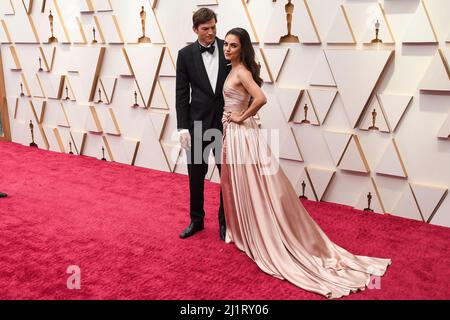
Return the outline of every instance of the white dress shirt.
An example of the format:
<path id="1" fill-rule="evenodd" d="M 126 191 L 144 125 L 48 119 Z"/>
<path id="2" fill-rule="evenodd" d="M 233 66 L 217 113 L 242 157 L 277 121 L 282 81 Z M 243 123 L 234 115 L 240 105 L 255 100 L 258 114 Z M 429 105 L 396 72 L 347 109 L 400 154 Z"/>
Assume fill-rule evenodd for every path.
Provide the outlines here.
<path id="1" fill-rule="evenodd" d="M 219 66 L 219 49 L 217 44 L 217 40 L 215 40 L 214 43 L 215 49 L 212 55 L 208 51 L 202 53 L 202 57 L 203 61 L 213 92 L 215 93 L 216 86 L 217 82 Z M 213 44 L 210 44 L 210 45 L 206 47 L 209 47 Z"/>

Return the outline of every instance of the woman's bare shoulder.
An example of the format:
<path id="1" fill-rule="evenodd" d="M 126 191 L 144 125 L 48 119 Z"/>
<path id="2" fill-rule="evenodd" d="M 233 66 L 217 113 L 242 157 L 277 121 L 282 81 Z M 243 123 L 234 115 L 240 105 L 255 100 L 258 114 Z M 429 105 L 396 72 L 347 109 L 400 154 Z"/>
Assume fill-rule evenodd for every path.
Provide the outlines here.
<path id="1" fill-rule="evenodd" d="M 239 66 L 236 75 L 241 79 L 245 79 L 249 77 L 253 77 L 252 76 L 251 72 L 244 66 L 243 65 Z"/>

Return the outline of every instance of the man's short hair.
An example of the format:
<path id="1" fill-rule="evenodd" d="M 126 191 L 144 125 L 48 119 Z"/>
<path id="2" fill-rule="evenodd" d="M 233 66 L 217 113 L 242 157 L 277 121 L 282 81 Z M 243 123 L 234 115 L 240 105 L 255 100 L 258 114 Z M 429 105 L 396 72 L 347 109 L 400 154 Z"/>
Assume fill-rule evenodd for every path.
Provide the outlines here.
<path id="1" fill-rule="evenodd" d="M 202 24 L 203 24 L 213 19 L 217 22 L 217 17 L 215 13 L 215 12 L 208 8 L 199 8 L 193 15 L 193 27 L 197 29 L 201 23 Z"/>

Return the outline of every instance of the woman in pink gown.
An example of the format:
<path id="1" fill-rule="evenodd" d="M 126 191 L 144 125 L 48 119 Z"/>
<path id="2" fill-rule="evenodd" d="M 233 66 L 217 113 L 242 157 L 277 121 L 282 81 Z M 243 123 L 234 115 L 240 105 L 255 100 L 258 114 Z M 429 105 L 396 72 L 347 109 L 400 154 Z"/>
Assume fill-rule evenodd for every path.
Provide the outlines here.
<path id="1" fill-rule="evenodd" d="M 285 279 L 303 289 L 320 294 L 328 298 L 338 298 L 366 288 L 372 276 L 383 276 L 391 259 L 386 259 L 354 255 L 332 242 L 307 212 L 285 174 L 278 166 L 278 162 L 264 140 L 253 117 L 266 102 L 266 98 L 261 88 L 262 80 L 259 76 L 259 68 L 255 60 L 255 54 L 247 31 L 241 28 L 234 28 L 227 33 L 224 44 L 225 59 L 231 61 L 232 69 L 224 85 L 223 91 L 225 102 L 223 122 L 224 126 L 221 183 L 227 227 L 226 241 L 235 243 L 238 248 L 246 253 L 264 272 L 281 279 Z"/>

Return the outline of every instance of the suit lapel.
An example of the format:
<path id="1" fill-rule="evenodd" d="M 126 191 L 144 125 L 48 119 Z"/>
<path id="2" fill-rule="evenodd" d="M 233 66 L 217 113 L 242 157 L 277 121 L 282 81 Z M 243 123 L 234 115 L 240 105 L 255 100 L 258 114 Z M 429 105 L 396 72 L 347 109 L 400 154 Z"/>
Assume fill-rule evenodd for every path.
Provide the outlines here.
<path id="1" fill-rule="evenodd" d="M 192 51 L 193 55 L 193 59 L 196 69 L 199 70 L 199 79 L 202 84 L 209 90 L 211 95 L 215 95 L 214 94 L 204 63 L 201 55 L 198 41 L 196 41 Z"/>
<path id="2" fill-rule="evenodd" d="M 227 68 L 226 63 L 226 62 L 223 51 L 223 40 L 219 39 L 217 39 L 217 50 L 219 50 L 219 57 L 218 76 L 216 85 L 215 96 L 216 96 L 220 94 L 223 94 L 222 90 L 219 89 L 224 87 L 223 86 L 225 79 L 227 75 L 226 68 Z"/>

